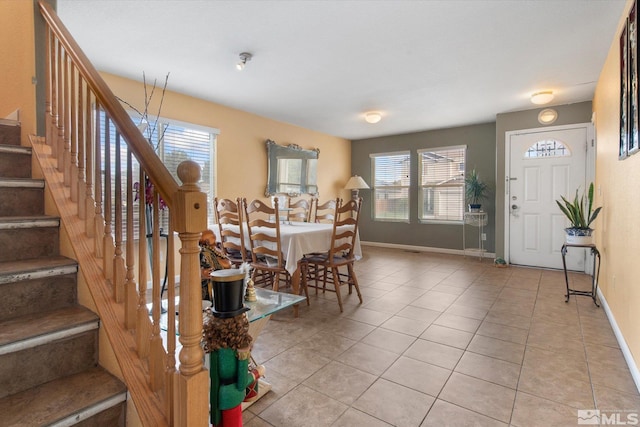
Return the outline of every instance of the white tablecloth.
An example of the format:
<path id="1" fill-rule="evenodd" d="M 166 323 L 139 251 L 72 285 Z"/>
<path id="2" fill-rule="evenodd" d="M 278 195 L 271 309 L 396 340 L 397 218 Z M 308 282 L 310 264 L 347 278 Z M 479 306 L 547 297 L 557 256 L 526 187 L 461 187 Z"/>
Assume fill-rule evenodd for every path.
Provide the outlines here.
<path id="1" fill-rule="evenodd" d="M 329 250 L 333 228 L 333 224 L 317 223 L 293 222 L 290 224 L 280 224 L 281 246 L 285 261 L 285 268 L 292 276 L 297 268 L 298 261 L 306 254 L 317 252 L 325 252 Z M 354 249 L 354 253 L 357 259 L 361 258 L 362 254 L 359 235 L 357 235 Z M 245 225 L 244 229 L 245 235 L 245 247 L 250 248 L 247 231 Z M 210 228 L 215 232 L 219 241 L 219 226 L 216 224 Z M 228 225 L 224 226 L 238 231 L 238 226 Z"/>

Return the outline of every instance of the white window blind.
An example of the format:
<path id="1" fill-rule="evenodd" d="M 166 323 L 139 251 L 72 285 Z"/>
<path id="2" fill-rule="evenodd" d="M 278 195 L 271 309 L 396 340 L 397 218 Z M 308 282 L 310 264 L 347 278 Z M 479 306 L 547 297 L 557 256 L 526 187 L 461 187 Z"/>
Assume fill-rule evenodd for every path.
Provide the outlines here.
<path id="1" fill-rule="evenodd" d="M 373 190 L 373 214 L 374 220 L 389 221 L 396 221 L 409 222 L 409 196 L 410 174 L 410 154 L 407 150 L 402 152 L 371 154 L 372 174 L 374 179 Z"/>
<path id="2" fill-rule="evenodd" d="M 454 146 L 441 148 L 418 150 L 419 178 L 419 220 L 448 221 L 462 221 L 464 209 L 464 176 L 466 156 L 466 146 Z"/>
<path id="3" fill-rule="evenodd" d="M 151 123 L 142 134 L 150 141 L 158 155 L 174 178 L 180 184 L 181 182 L 177 175 L 177 167 L 183 160 L 192 160 L 199 164 L 202 172 L 201 180 L 198 184 L 203 192 L 207 193 L 208 207 L 212 207 L 212 201 L 215 196 L 215 145 L 218 129 L 211 128 L 160 118 L 156 122 L 154 117 L 149 117 Z M 112 189 L 115 184 L 115 127 L 111 123 L 109 135 L 111 143 L 111 177 Z M 122 186 L 126 186 L 126 143 L 121 141 Z M 105 147 L 105 113 L 100 110 L 100 122 L 101 146 L 104 153 Z M 139 200 L 134 205 L 134 237 L 138 235 Z M 160 212 L 160 227 L 166 232 L 168 228 L 168 214 L 166 210 Z M 139 181 L 139 165 L 134 156 L 133 160 L 132 171 L 134 183 Z M 214 221 L 214 209 L 208 208 L 208 221 L 211 225 Z M 123 221 L 126 221 L 126 200 L 123 200 Z M 132 119 L 137 126 L 140 120 L 132 113 Z M 158 144 L 158 135 L 162 137 Z M 102 177 L 104 183 L 104 173 Z M 145 194 L 141 194 L 143 199 Z"/>

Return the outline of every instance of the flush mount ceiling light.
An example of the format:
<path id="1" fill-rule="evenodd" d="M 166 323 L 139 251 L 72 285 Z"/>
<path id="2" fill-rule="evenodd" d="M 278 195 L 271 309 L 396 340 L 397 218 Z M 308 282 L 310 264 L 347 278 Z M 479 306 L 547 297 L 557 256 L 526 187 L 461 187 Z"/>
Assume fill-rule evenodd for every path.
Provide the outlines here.
<path id="1" fill-rule="evenodd" d="M 240 61 L 236 64 L 236 68 L 241 71 L 245 68 L 247 62 L 251 60 L 252 58 L 252 54 L 247 52 L 243 52 L 239 54 Z"/>
<path id="2" fill-rule="evenodd" d="M 540 112 L 538 116 L 538 121 L 542 124 L 547 125 L 551 124 L 555 122 L 558 116 L 558 115 L 557 111 L 553 109 L 548 108 L 541 111 Z"/>
<path id="3" fill-rule="evenodd" d="M 377 123 L 381 120 L 382 116 L 381 113 L 377 112 L 369 112 L 365 113 L 365 120 L 369 123 L 373 124 Z"/>
<path id="4" fill-rule="evenodd" d="M 553 92 L 551 91 L 541 91 L 535 93 L 531 95 L 531 101 L 533 104 L 540 105 L 546 104 L 552 101 L 554 97 Z"/>

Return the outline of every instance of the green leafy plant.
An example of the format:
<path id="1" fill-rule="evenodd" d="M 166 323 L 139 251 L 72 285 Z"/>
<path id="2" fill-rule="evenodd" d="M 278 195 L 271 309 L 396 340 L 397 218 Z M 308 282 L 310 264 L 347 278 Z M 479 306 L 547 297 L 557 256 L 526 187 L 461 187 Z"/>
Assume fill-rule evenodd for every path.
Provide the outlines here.
<path id="1" fill-rule="evenodd" d="M 601 211 L 601 207 L 593 208 L 593 200 L 594 186 L 592 182 L 586 195 L 579 196 L 578 189 L 572 202 L 561 196 L 561 200 L 555 200 L 561 210 L 571 223 L 571 228 L 580 229 L 590 229 L 590 225 L 596 218 Z"/>
<path id="2" fill-rule="evenodd" d="M 474 168 L 465 178 L 465 196 L 467 200 L 470 204 L 478 204 L 482 200 L 487 198 L 489 193 L 489 189 L 488 185 L 481 180 L 477 172 Z"/>

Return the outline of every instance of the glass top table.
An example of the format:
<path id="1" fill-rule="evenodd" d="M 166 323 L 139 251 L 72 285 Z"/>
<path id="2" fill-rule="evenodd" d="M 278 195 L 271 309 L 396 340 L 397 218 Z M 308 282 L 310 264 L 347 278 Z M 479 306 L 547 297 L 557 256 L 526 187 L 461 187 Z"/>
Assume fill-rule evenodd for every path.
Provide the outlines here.
<path id="1" fill-rule="evenodd" d="M 243 304 L 251 309 L 246 312 L 250 323 L 267 317 L 277 312 L 301 302 L 305 300 L 304 296 L 280 292 L 270 290 L 257 287 L 255 289 L 257 301 L 251 302 L 245 300 Z M 166 307 L 163 303 L 163 312 L 160 318 L 160 327 L 162 331 L 167 331 L 167 318 Z M 179 297 L 176 297 L 176 309 L 179 305 Z M 176 323 L 179 319 L 179 315 L 176 315 Z M 176 334 L 178 334 L 178 329 L 176 326 Z M 152 304 L 148 304 L 150 310 Z"/>

